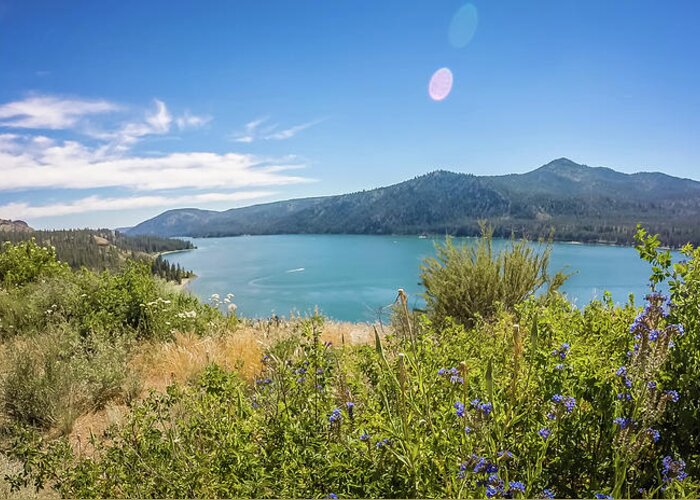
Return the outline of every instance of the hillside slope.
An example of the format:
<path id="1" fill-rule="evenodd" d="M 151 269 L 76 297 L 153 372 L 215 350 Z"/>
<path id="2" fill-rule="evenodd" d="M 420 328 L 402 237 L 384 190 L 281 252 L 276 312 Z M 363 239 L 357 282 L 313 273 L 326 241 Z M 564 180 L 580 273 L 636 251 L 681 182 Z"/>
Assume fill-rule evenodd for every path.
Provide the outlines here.
<path id="1" fill-rule="evenodd" d="M 547 234 L 554 228 L 556 239 L 631 243 L 636 224 L 640 223 L 661 234 L 665 242 L 674 245 L 700 241 L 700 182 L 654 173 L 625 174 L 606 168 L 593 168 L 562 158 L 524 174 L 478 177 L 470 174 L 436 171 L 392 186 L 342 195 L 291 200 L 234 209 L 221 212 L 193 209 L 171 210 L 131 228 L 129 234 L 206 237 L 248 234 L 317 233 L 384 234 L 417 234 L 422 233 L 472 235 L 478 233 L 478 221 L 486 219 L 492 223 L 497 235 L 523 235 L 535 237 Z"/>

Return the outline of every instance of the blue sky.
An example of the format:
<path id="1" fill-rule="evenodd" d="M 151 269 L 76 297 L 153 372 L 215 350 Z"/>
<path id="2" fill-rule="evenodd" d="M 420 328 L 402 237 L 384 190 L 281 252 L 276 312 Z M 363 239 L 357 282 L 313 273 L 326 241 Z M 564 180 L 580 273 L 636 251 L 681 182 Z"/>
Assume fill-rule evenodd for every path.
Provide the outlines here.
<path id="1" fill-rule="evenodd" d="M 521 0 L 428 1 L 358 0 L 107 1 L 0 0 L 0 218 L 24 219 L 36 227 L 126 226 L 171 208 L 187 206 L 220 209 L 292 197 L 346 192 L 394 183 L 439 168 L 483 175 L 528 171 L 558 157 L 629 172 L 652 170 L 700 180 L 700 42 L 697 29 L 700 7 L 697 1 Z M 427 93 L 431 76 L 440 68 L 450 69 L 454 83 L 447 98 L 436 102 Z"/>

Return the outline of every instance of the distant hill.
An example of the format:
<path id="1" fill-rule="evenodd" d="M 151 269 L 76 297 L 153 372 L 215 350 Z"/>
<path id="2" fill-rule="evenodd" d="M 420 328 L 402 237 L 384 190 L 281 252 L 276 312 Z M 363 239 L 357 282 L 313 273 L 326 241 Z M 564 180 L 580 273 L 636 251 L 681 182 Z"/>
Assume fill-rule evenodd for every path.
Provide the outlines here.
<path id="1" fill-rule="evenodd" d="M 0 232 L 16 232 L 29 233 L 34 230 L 25 222 L 20 220 L 14 221 L 10 220 L 0 219 Z"/>
<path id="2" fill-rule="evenodd" d="M 107 229 L 53 230 L 27 230 L 8 230 L 0 233 L 0 252 L 3 252 L 3 244 L 7 242 L 14 244 L 32 239 L 39 245 L 54 247 L 58 259 L 76 269 L 83 267 L 97 271 L 120 269 L 129 258 L 152 264 L 153 272 L 167 279 L 179 281 L 191 273 L 170 264 L 157 257 L 161 253 L 195 248 L 191 242 L 178 239 L 168 239 L 147 235 L 135 235 L 131 236 Z"/>
<path id="3" fill-rule="evenodd" d="M 343 233 L 350 234 L 433 234 L 474 235 L 478 233 L 478 220 L 491 221 L 497 235 L 508 236 L 512 234 L 536 237 L 548 234 L 553 228 L 556 239 L 626 244 L 631 243 L 637 222 L 660 234 L 664 242 L 671 245 L 700 242 L 700 182 L 656 173 L 623 174 L 608 168 L 588 167 L 562 157 L 528 173 L 497 176 L 482 176 L 444 171 L 436 171 L 392 186 L 342 195 L 290 200 L 233 209 L 221 212 L 195 209 L 179 209 L 167 211 L 128 230 L 128 234 L 205 237 L 257 234 Z"/>

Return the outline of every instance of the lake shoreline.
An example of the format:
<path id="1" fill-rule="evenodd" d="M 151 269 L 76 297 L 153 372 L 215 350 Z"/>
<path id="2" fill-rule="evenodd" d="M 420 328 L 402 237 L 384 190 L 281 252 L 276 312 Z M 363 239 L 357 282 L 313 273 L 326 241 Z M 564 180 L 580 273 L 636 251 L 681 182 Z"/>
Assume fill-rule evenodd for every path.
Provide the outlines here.
<path id="1" fill-rule="evenodd" d="M 412 238 L 435 240 L 444 240 L 446 236 L 456 239 L 477 239 L 481 236 L 449 235 L 428 234 L 424 233 L 408 234 L 393 233 L 385 234 L 341 233 L 271 233 L 267 234 L 240 234 L 208 236 L 173 236 L 167 238 L 174 239 L 178 239 L 187 238 L 193 240 L 201 239 L 203 240 L 225 238 L 261 237 L 278 236 L 308 236 L 312 237 L 325 236 L 351 236 L 374 237 L 389 237 Z M 619 248 L 635 248 L 635 244 L 625 244 L 602 240 L 594 241 L 568 240 L 553 238 L 552 243 L 575 245 L 614 247 Z M 197 247 L 190 249 L 174 250 L 159 253 L 155 255 L 164 255 L 197 250 Z M 665 250 L 678 251 L 683 247 L 671 247 L 660 245 L 658 249 Z M 525 239 L 534 244 L 541 243 L 537 239 L 515 238 L 516 242 Z M 510 240 L 510 238 L 500 237 L 494 237 L 494 239 L 505 240 Z"/>

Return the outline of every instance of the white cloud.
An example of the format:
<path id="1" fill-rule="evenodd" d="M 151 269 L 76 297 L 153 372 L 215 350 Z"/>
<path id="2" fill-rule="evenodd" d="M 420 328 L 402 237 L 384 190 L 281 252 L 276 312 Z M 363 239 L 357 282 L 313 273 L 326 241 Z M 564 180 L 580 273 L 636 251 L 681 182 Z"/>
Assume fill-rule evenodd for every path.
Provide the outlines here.
<path id="1" fill-rule="evenodd" d="M 120 211 L 146 208 L 173 207 L 216 202 L 236 202 L 252 200 L 271 196 L 276 193 L 268 191 L 242 191 L 231 193 L 220 193 L 216 192 L 190 195 L 172 196 L 163 196 L 159 195 L 112 198 L 96 196 L 91 196 L 68 202 L 43 205 L 32 205 L 23 202 L 0 205 L 0 218 L 14 219 L 21 218 L 46 218 L 101 211 Z"/>
<path id="2" fill-rule="evenodd" d="M 313 126 L 321 122 L 323 120 L 317 120 L 298 125 L 283 129 L 280 129 L 277 124 L 270 124 L 263 126 L 269 119 L 268 117 L 262 117 L 245 124 L 243 131 L 232 134 L 232 140 L 241 143 L 251 143 L 258 140 L 284 140 L 292 138 L 300 132 Z"/>
<path id="3" fill-rule="evenodd" d="M 203 126 L 207 124 L 212 120 L 212 116 L 200 115 L 192 115 L 189 111 L 185 111 L 185 113 L 177 118 L 176 121 L 177 127 L 181 130 L 192 128 L 198 128 Z"/>
<path id="4" fill-rule="evenodd" d="M 134 153 L 131 146 L 149 136 L 178 139 L 172 132 L 202 127 L 210 121 L 212 117 L 196 115 L 187 110 L 181 114 L 173 114 L 162 100 L 154 99 L 152 108 L 143 112 L 141 118 L 118 122 L 110 115 L 111 126 L 107 126 L 104 119 L 98 120 L 95 115 L 125 110 L 115 104 L 102 100 L 66 99 L 49 96 L 32 96 L 23 100 L 0 105 L 0 131 L 13 133 L 0 133 L 0 191 L 29 191 L 43 189 L 74 189 L 81 190 L 117 188 L 137 192 L 125 197 L 91 196 L 40 206 L 26 198 L 0 206 L 0 218 L 35 218 L 61 216 L 97 211 L 116 211 L 154 207 L 167 207 L 248 200 L 272 195 L 268 188 L 314 181 L 289 171 L 306 167 L 305 163 L 294 157 L 270 158 L 232 152 L 189 151 L 173 153 Z M 311 124 L 285 129 L 265 123 L 267 118 L 248 123 L 246 129 L 252 138 L 280 139 L 290 137 Z M 42 130 L 69 130 L 74 133 L 69 140 Z M 183 194 L 179 190 L 216 191 L 199 194 Z M 39 129 L 43 132 L 28 130 L 15 133 L 18 128 Z M 93 139 L 88 142 L 79 139 L 80 134 Z M 161 191 L 152 195 L 148 191 Z"/>
<path id="5" fill-rule="evenodd" d="M 32 96 L 21 100 L 0 105 L 0 126 L 15 128 L 42 129 L 50 129 L 54 130 L 72 128 L 84 117 L 116 111 L 121 108 L 117 105 L 105 100 L 64 99 L 52 96 Z"/>
<path id="6" fill-rule="evenodd" d="M 120 187 L 138 190 L 154 190 L 192 188 L 197 189 L 231 189 L 255 186 L 284 185 L 309 182 L 307 178 L 284 174 L 288 170 L 302 168 L 305 164 L 289 159 L 278 161 L 247 154 L 231 153 L 194 152 L 174 153 L 156 157 L 112 153 L 101 147 L 92 148 L 75 141 L 55 141 L 44 138 L 30 138 L 15 136 L 9 139 L 0 137 L 0 190 L 19 190 L 51 188 L 87 189 L 94 188 Z"/>

